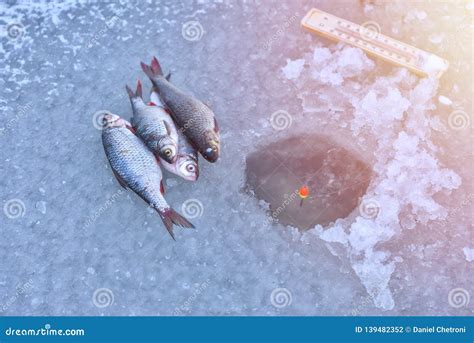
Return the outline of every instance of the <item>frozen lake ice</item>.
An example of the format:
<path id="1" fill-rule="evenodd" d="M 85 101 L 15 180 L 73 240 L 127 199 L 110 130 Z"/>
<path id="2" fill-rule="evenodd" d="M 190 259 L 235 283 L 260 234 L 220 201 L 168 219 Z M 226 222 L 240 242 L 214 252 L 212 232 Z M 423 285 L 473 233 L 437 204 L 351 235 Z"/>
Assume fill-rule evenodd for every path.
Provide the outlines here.
<path id="1" fill-rule="evenodd" d="M 3 211 L 0 215 L 0 312 L 4 315 L 473 315 L 473 268 L 472 77 L 472 2 L 405 2 L 288 1 L 184 2 L 168 1 L 66 2 L 59 4 L 7 0 L 0 3 L 0 86 L 1 198 Z M 159 218 L 140 198 L 121 188 L 113 177 L 104 154 L 94 113 L 106 109 L 128 118 L 132 114 L 124 86 L 142 80 L 148 92 L 150 86 L 138 63 L 148 62 L 156 54 L 165 71 L 171 71 L 173 83 L 205 101 L 214 109 L 221 128 L 222 158 L 214 165 L 201 159 L 201 177 L 195 184 L 169 177 L 165 182 L 168 202 L 196 225 L 197 230 L 176 230 L 177 243 L 170 238 Z M 272 220 L 271 211 L 278 205 L 248 190 L 247 162 L 268 146 L 282 154 L 285 167 L 293 150 L 304 156 L 315 156 L 312 147 L 292 141 L 293 137 L 325 137 L 371 168 L 368 184 L 347 198 L 348 204 L 321 223 L 301 223 L 301 229 L 292 220 Z M 440 79 L 418 78 L 407 71 L 368 57 L 361 50 L 331 42 L 302 31 L 299 21 L 313 6 L 360 24 L 375 21 L 381 32 L 450 60 L 450 70 Z M 324 177 L 309 186 L 313 197 L 301 207 L 306 211 L 317 210 L 329 188 Z M 270 187 L 279 200 L 294 189 L 281 178 L 281 189 Z M 344 204 L 335 200 L 326 200 L 331 210 Z M 312 173 L 309 162 L 295 172 Z M 337 160 L 341 176 L 347 177 L 352 169 L 342 170 Z"/>

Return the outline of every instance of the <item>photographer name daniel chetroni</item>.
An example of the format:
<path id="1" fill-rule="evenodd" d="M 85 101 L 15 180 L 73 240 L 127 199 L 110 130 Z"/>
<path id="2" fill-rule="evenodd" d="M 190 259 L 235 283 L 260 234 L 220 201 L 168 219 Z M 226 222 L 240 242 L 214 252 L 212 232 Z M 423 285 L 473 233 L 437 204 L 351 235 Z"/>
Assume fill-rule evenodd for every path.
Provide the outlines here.
<path id="1" fill-rule="evenodd" d="M 461 327 L 445 326 L 425 326 L 427 327 L 412 326 L 412 328 L 411 332 L 414 333 L 445 333 L 449 334 L 456 333 L 466 333 L 466 328 L 465 326 Z"/>

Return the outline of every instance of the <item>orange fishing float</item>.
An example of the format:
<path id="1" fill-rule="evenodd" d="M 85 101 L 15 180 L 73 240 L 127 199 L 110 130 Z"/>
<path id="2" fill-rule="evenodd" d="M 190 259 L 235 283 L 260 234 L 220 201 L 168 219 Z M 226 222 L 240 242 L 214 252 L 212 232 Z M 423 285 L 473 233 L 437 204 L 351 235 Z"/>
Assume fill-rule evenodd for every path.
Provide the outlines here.
<path id="1" fill-rule="evenodd" d="M 303 186 L 299 189 L 298 194 L 301 198 L 300 205 L 301 207 L 303 203 L 303 200 L 309 196 L 309 190 L 307 186 Z"/>

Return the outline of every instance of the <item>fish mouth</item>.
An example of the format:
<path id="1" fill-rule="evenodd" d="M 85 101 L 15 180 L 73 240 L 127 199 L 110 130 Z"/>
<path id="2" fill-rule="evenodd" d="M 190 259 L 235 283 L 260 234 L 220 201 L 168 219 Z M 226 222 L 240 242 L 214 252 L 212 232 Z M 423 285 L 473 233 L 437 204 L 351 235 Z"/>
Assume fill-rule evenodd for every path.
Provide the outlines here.
<path id="1" fill-rule="evenodd" d="M 195 176 L 184 176 L 183 178 L 188 181 L 197 181 L 197 180 L 199 176 L 197 173 Z"/>
<path id="2" fill-rule="evenodd" d="M 219 152 L 218 150 L 214 150 L 211 148 L 207 148 L 202 154 L 205 159 L 210 162 L 213 163 L 217 161 L 219 157 Z"/>
<path id="3" fill-rule="evenodd" d="M 102 122 L 103 128 L 121 127 L 125 126 L 126 122 L 125 120 L 124 120 L 119 116 L 112 113 L 106 113 L 102 118 Z"/>

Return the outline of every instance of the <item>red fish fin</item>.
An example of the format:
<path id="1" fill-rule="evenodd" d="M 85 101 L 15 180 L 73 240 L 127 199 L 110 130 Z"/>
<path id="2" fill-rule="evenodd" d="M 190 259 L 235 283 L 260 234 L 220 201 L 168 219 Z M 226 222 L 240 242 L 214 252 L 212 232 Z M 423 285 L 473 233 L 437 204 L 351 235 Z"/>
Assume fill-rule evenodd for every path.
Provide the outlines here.
<path id="1" fill-rule="evenodd" d="M 119 183 L 123 188 L 127 189 L 127 185 L 126 184 L 119 174 L 112 168 L 112 170 L 116 178 Z"/>
<path id="2" fill-rule="evenodd" d="M 135 136 L 136 132 L 135 128 L 129 125 L 126 125 L 126 128 L 130 131 L 131 131 Z"/>
<path id="3" fill-rule="evenodd" d="M 154 74 L 162 75 L 163 77 L 163 74 L 162 69 L 158 60 L 155 56 L 154 56 L 151 63 L 151 68 Z"/>
<path id="4" fill-rule="evenodd" d="M 142 85 L 140 80 L 137 80 L 137 85 L 135 95 L 138 97 L 142 98 Z"/>
<path id="5" fill-rule="evenodd" d="M 162 180 L 161 179 L 160 186 L 160 191 L 162 195 L 163 193 L 164 195 L 165 191 L 164 185 Z"/>
<path id="6" fill-rule="evenodd" d="M 177 225 L 183 227 L 190 228 L 194 228 L 194 225 L 171 208 L 168 208 L 164 209 L 156 209 L 156 210 L 159 214 L 166 228 L 173 239 L 175 240 L 174 234 L 173 231 L 173 225 Z"/>
<path id="7" fill-rule="evenodd" d="M 214 131 L 217 133 L 221 132 L 220 131 L 220 130 L 219 126 L 215 117 L 214 118 L 214 125 L 215 125 L 214 127 Z"/>
<path id="8" fill-rule="evenodd" d="M 146 104 L 149 106 L 158 106 L 153 102 L 151 101 Z"/>
<path id="9" fill-rule="evenodd" d="M 126 90 L 130 98 L 133 98 L 135 95 L 133 91 L 132 91 L 128 85 L 126 85 Z"/>
<path id="10" fill-rule="evenodd" d="M 161 66 L 155 56 L 152 61 L 151 65 L 148 65 L 143 62 L 140 63 L 142 69 L 145 74 L 152 80 L 158 76 L 163 76 L 163 71 L 162 73 Z"/>
<path id="11" fill-rule="evenodd" d="M 140 80 L 138 80 L 137 83 L 136 91 L 134 93 L 132 90 L 127 84 L 126 86 L 126 90 L 128 94 L 130 99 L 138 98 L 136 97 L 142 98 L 142 85 Z"/>

